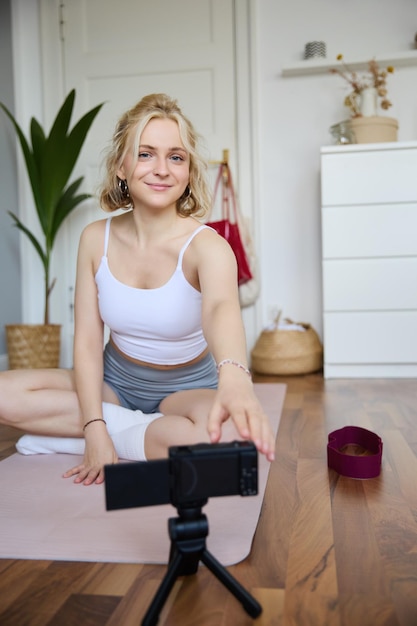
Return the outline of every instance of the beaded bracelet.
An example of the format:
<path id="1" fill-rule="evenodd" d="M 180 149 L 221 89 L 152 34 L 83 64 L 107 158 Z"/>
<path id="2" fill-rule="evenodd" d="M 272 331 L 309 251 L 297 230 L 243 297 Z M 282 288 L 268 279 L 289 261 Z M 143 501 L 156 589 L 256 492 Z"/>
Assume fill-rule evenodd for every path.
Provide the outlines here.
<path id="1" fill-rule="evenodd" d="M 219 374 L 221 367 L 227 364 L 231 364 L 241 369 L 251 378 L 251 372 L 245 366 L 238 362 L 232 359 L 225 359 L 218 363 L 217 366 L 217 373 Z"/>
<path id="2" fill-rule="evenodd" d="M 102 418 L 96 418 L 87 422 L 83 427 L 83 431 L 85 431 L 86 427 L 90 424 L 94 422 L 100 421 L 104 422 L 105 425 L 106 423 L 106 421 Z"/>

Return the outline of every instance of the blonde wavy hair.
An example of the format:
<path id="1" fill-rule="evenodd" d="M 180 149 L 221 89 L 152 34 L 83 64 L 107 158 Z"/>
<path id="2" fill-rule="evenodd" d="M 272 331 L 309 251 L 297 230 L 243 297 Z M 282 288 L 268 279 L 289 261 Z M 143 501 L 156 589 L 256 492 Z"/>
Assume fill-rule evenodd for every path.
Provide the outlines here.
<path id="1" fill-rule="evenodd" d="M 193 215 L 201 218 L 210 211 L 211 203 L 211 194 L 207 180 L 207 162 L 199 152 L 200 137 L 187 117 L 183 114 L 176 101 L 165 94 L 150 94 L 141 99 L 137 104 L 121 116 L 116 126 L 112 141 L 106 153 L 104 162 L 105 174 L 99 193 L 101 207 L 106 211 L 110 212 L 122 208 L 131 208 L 131 199 L 120 190 L 117 172 L 130 148 L 134 155 L 138 155 L 138 148 L 142 132 L 149 121 L 156 118 L 174 120 L 178 125 L 179 131 L 182 142 L 189 155 L 190 161 L 189 169 L 190 173 L 189 183 L 185 192 L 177 201 L 177 213 L 185 217 Z M 132 129 L 136 129 L 133 145 L 129 144 L 129 139 Z"/>

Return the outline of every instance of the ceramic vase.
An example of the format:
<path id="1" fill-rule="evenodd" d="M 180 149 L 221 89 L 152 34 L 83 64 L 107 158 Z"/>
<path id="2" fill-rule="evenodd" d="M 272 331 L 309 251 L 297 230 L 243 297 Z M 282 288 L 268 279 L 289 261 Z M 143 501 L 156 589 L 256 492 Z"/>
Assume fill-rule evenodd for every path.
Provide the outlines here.
<path id="1" fill-rule="evenodd" d="M 360 111 L 364 117 L 377 116 L 377 91 L 375 87 L 370 87 L 363 90 L 360 95 Z"/>

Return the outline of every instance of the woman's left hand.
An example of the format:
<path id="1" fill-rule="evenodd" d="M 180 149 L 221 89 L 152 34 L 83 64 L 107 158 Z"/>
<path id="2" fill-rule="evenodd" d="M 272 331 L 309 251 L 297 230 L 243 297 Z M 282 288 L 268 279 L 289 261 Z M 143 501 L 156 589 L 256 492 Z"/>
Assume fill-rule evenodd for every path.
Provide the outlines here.
<path id="1" fill-rule="evenodd" d="M 211 442 L 216 443 L 220 440 L 222 425 L 228 418 L 232 419 L 240 436 L 245 440 L 251 440 L 259 451 L 265 455 L 269 461 L 273 461 L 275 457 L 275 439 L 270 422 L 254 392 L 253 384 L 250 380 L 242 377 L 242 372 L 230 372 L 222 372 L 217 393 L 209 414 L 207 427 Z"/>

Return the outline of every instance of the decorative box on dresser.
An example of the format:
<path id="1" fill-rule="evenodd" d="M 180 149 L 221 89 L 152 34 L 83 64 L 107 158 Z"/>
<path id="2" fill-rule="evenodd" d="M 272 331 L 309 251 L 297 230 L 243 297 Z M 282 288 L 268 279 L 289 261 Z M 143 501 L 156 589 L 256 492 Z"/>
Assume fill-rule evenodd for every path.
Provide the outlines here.
<path id="1" fill-rule="evenodd" d="M 417 142 L 397 142 L 324 147 L 321 151 L 322 233 L 322 248 L 324 377 L 329 378 L 370 377 L 374 378 L 417 377 Z"/>

